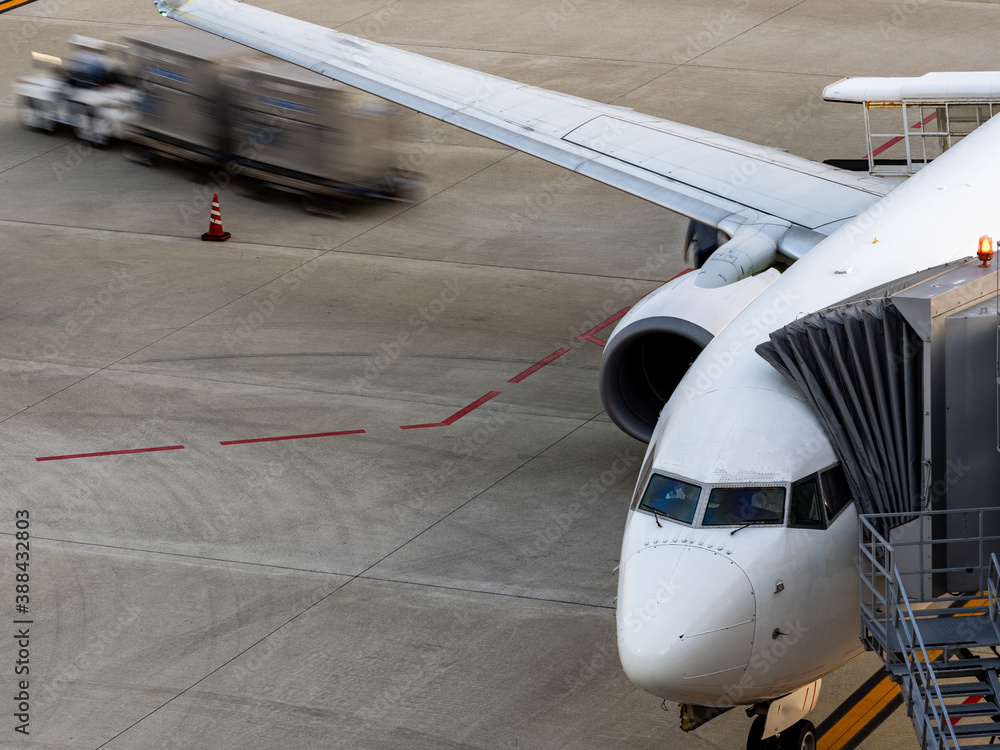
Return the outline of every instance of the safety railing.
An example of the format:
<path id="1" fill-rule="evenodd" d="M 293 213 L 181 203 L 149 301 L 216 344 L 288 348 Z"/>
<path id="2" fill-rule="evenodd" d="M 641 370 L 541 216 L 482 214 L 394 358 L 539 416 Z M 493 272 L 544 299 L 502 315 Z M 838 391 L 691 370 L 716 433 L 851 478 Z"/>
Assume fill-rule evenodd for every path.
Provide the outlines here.
<path id="1" fill-rule="evenodd" d="M 894 611 L 897 602 L 889 591 L 893 575 L 893 548 L 878 532 L 866 516 L 862 515 L 859 566 L 861 589 L 860 593 L 861 611 L 861 639 L 868 649 L 879 654 L 887 666 L 898 661 L 897 649 L 889 647 L 889 624 L 895 619 Z"/>
<path id="2" fill-rule="evenodd" d="M 937 627 L 945 622 L 958 623 L 950 619 L 960 606 L 963 627 L 978 622 L 988 631 L 992 629 L 991 645 L 1000 643 L 1000 563 L 991 549 L 1000 545 L 1000 536 L 985 533 L 989 528 L 1000 528 L 1000 508 L 962 511 L 939 511 L 920 514 L 917 522 L 924 525 L 926 517 L 940 529 L 957 530 L 961 535 L 890 543 L 878 529 L 889 514 L 861 515 L 859 550 L 861 637 L 866 646 L 880 655 L 889 670 L 901 681 L 908 711 L 913 721 L 921 748 L 959 748 L 956 733 L 935 672 L 934 657 L 949 657 L 949 646 L 935 644 L 935 650 L 929 653 L 920 628 L 921 623 L 935 618 Z M 965 592 L 934 596 L 935 576 L 959 573 L 970 586 Z M 964 545 L 962 565 L 948 564 L 949 556 L 943 548 L 950 544 Z M 901 571 L 898 564 L 903 558 L 910 566 Z M 948 523 L 934 516 L 950 516 Z M 912 604 L 919 602 L 922 606 L 915 611 Z"/>
<path id="3" fill-rule="evenodd" d="M 900 519 L 899 514 L 862 514 L 861 543 L 862 602 L 865 600 L 865 589 L 873 590 L 878 582 L 869 575 L 866 588 L 864 565 L 874 561 L 874 555 L 886 555 L 885 547 L 891 549 L 906 587 L 909 602 L 929 605 L 915 612 L 918 619 L 941 616 L 943 609 L 963 606 L 963 614 L 987 614 L 988 608 L 985 599 L 993 550 L 1000 550 L 1000 507 L 968 510 L 928 511 L 908 517 L 916 519 L 929 519 L 937 531 L 935 538 L 888 542 L 880 530 L 883 522 Z M 945 593 L 935 590 L 931 580 L 939 581 L 950 574 L 958 574 L 969 578 L 961 593 Z M 963 547 L 966 553 L 961 563 L 947 564 L 946 548 Z M 881 575 L 886 575 L 885 565 L 880 565 L 876 570 Z M 986 529 L 997 529 L 997 534 L 985 534 Z M 956 532 L 950 535 L 943 533 L 949 528 Z M 902 558 L 907 564 L 899 564 Z"/>
<path id="4" fill-rule="evenodd" d="M 890 590 L 899 606 L 893 608 L 894 616 L 891 626 L 898 644 L 902 660 L 908 671 L 902 678 L 904 685 L 903 694 L 907 704 L 907 712 L 913 720 L 921 750 L 934 747 L 944 750 L 959 747 L 950 716 L 932 666 L 932 661 L 919 630 L 916 618 L 904 591 L 897 586 L 900 578 L 898 569 L 893 565 L 891 569 Z"/>

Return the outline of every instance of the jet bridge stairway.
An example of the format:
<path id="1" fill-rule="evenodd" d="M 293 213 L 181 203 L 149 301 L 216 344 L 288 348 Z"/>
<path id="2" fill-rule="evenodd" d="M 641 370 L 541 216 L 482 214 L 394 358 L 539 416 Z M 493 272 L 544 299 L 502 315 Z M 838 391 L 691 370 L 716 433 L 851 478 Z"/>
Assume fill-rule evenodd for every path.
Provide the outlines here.
<path id="1" fill-rule="evenodd" d="M 989 515 L 1000 519 L 1000 508 L 978 510 L 940 511 L 919 514 L 913 525 L 943 523 L 943 516 L 959 516 L 964 529 L 971 527 L 975 533 L 942 540 L 887 541 L 879 530 L 886 514 L 862 515 L 859 565 L 861 581 L 861 638 L 867 649 L 879 654 L 893 679 L 898 682 L 921 748 L 987 748 L 1000 740 L 1000 627 L 997 596 L 1000 588 L 1000 565 L 995 554 L 985 555 L 1000 537 L 986 535 L 982 530 L 990 528 Z M 960 572 L 975 576 L 980 585 L 977 591 L 933 596 L 935 581 L 957 570 L 933 565 L 933 559 L 948 559 L 940 552 L 947 544 L 978 548 L 979 566 L 963 567 Z"/>

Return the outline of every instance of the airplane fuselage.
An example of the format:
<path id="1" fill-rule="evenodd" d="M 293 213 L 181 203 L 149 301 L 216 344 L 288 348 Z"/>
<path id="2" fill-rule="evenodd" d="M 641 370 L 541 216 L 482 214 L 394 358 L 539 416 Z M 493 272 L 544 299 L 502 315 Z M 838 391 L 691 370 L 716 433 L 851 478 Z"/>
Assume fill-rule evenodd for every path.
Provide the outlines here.
<path id="1" fill-rule="evenodd" d="M 661 412 L 627 520 L 621 558 L 617 620 L 620 657 L 626 672 L 638 686 L 671 700 L 704 704 L 753 703 L 780 697 L 842 665 L 858 654 L 857 511 L 852 503 L 813 520 L 796 520 L 791 496 L 806 497 L 809 483 L 832 483 L 838 462 L 821 425 L 799 390 L 753 351 L 771 332 L 802 316 L 919 270 L 975 254 L 978 236 L 1000 231 L 1000 202 L 996 198 L 994 166 L 1000 165 L 1000 122 L 990 121 L 873 206 L 830 235 L 771 284 L 704 348 Z M 631 323 L 626 315 L 618 330 Z"/>

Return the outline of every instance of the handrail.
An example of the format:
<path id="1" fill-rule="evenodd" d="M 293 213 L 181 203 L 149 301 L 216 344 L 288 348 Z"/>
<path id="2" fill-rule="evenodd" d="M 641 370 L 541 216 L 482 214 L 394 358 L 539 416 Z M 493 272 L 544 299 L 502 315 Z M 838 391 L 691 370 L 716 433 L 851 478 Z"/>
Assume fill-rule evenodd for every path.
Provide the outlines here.
<path id="1" fill-rule="evenodd" d="M 927 731 L 933 729 L 931 721 L 935 722 L 938 730 L 938 747 L 950 748 L 958 748 L 959 744 L 938 682 L 931 666 L 931 660 L 916 623 L 908 599 L 902 589 L 898 589 L 899 575 L 898 569 L 893 565 L 893 575 L 892 588 L 896 589 L 898 596 L 897 600 L 902 602 L 904 615 L 900 616 L 900 608 L 895 607 L 894 629 L 899 637 L 898 642 L 911 678 L 916 683 L 919 677 L 918 692 L 922 697 L 921 716 L 926 717 L 920 739 L 922 747 L 927 747 Z M 913 690 L 906 691 L 908 703 L 913 704 Z"/>
<path id="2" fill-rule="evenodd" d="M 939 606 L 915 615 L 909 597 L 902 584 L 903 578 L 896 562 L 898 548 L 936 543 L 925 541 L 891 544 L 866 513 L 861 516 L 859 535 L 859 572 L 861 599 L 861 637 L 868 647 L 879 652 L 887 666 L 906 669 L 901 676 L 908 713 L 913 719 L 921 750 L 957 750 L 960 746 L 919 626 L 921 619 L 950 615 Z M 978 578 L 985 584 L 980 590 L 988 589 L 987 606 L 962 607 L 962 614 L 990 614 L 1000 641 L 1000 564 L 995 555 L 991 554 L 986 582 L 981 564 Z M 984 563 L 983 511 L 960 511 L 977 524 L 975 530 L 980 534 L 961 540 L 979 545 L 980 561 Z M 918 557 L 920 569 L 906 572 L 909 576 L 938 572 L 942 569 L 924 567 L 925 558 L 923 552 Z M 950 602 L 968 602 L 983 596 L 954 596 L 944 598 Z M 888 517 L 896 514 L 877 514 Z"/>
<path id="3" fill-rule="evenodd" d="M 906 541 L 888 542 L 888 533 L 880 530 L 879 520 L 900 518 L 898 513 L 861 514 L 861 548 L 867 552 L 864 556 L 879 575 L 889 575 L 875 556 L 885 556 L 885 550 L 912 550 L 918 553 L 907 559 L 916 561 L 916 568 L 901 571 L 902 575 L 913 578 L 920 592 L 909 591 L 910 601 L 943 605 L 949 602 L 967 602 L 984 596 L 981 592 L 986 591 L 990 563 L 987 548 L 1000 549 L 1000 535 L 984 533 L 988 523 L 994 528 L 1000 527 L 1000 506 L 990 508 L 924 511 L 907 516 L 914 520 L 945 517 L 951 519 L 960 519 L 962 528 L 958 529 L 955 523 L 948 523 L 949 530 L 962 535 L 930 539 L 922 538 Z M 974 571 L 979 580 L 969 581 L 969 589 L 978 592 L 973 595 L 954 595 L 937 597 L 930 591 L 925 591 L 925 585 L 931 580 L 929 573 L 944 576 L 955 573 L 962 574 Z M 927 562 L 928 552 L 943 546 L 963 548 L 969 560 L 936 566 Z M 916 617 L 923 618 L 936 614 L 920 612 Z"/>

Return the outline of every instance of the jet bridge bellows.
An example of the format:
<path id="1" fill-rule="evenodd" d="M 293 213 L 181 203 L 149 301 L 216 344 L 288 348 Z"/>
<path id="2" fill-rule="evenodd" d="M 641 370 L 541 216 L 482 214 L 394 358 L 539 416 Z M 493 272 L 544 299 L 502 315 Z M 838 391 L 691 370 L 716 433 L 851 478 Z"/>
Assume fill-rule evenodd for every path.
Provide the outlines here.
<path id="1" fill-rule="evenodd" d="M 882 533 L 895 529 L 893 538 L 962 536 L 955 517 L 899 529 L 921 511 L 972 508 L 1000 499 L 1000 457 L 998 453 L 997 312 L 997 277 L 994 268 L 984 268 L 972 259 L 929 269 L 804 317 L 771 334 L 770 339 L 756 348 L 759 354 L 800 386 L 820 418 L 846 473 L 861 512 L 882 514 L 877 522 Z M 953 545 L 934 553 L 947 556 L 956 569 L 934 580 L 935 589 L 964 590 L 972 583 L 963 579 L 964 548 Z M 986 531 L 1000 536 L 1000 514 L 996 514 L 997 529 Z"/>
<path id="2" fill-rule="evenodd" d="M 889 525 L 896 526 L 906 522 L 920 507 L 920 443 L 922 371 L 920 365 L 921 341 L 887 296 L 877 296 L 816 312 L 771 334 L 770 341 L 759 346 L 757 352 L 801 387 L 822 422 L 845 469 L 854 496 L 866 512 L 890 514 Z"/>

